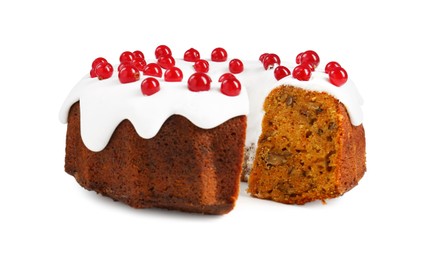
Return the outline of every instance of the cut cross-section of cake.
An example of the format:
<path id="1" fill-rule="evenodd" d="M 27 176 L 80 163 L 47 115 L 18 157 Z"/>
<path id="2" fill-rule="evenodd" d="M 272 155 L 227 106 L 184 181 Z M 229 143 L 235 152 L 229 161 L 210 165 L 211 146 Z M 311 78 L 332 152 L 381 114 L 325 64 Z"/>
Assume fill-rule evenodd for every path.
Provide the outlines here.
<path id="1" fill-rule="evenodd" d="M 249 191 L 253 196 L 289 204 L 302 204 L 316 200 L 324 200 L 339 196 L 354 187 L 362 177 L 366 169 L 365 162 L 365 142 L 364 129 L 362 125 L 356 126 L 352 125 L 345 106 L 334 97 L 326 93 L 307 90 L 286 85 L 273 89 L 264 102 L 265 113 L 262 124 L 262 133 L 259 139 L 253 167 L 249 180 Z"/>

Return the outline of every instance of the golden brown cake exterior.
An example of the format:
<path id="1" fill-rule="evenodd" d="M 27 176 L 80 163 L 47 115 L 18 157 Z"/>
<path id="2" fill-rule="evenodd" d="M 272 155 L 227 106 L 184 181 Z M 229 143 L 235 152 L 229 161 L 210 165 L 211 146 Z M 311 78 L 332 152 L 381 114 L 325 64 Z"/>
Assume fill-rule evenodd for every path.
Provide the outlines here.
<path id="1" fill-rule="evenodd" d="M 113 134 L 106 148 L 99 152 L 93 152 L 86 148 L 81 138 L 80 129 L 80 109 L 77 101 L 69 111 L 66 146 L 65 171 L 74 177 L 81 186 L 136 208 L 145 208 L 154 207 L 208 214 L 225 214 L 233 209 L 239 192 L 239 181 L 242 165 L 246 123 L 246 116 L 238 116 L 212 129 L 202 129 L 194 125 L 187 118 L 177 115 L 173 115 L 166 121 L 157 135 L 150 139 L 143 139 L 138 135 L 130 121 L 125 120 L 120 123 Z"/>
<path id="2" fill-rule="evenodd" d="M 345 106 L 329 94 L 311 91 L 289 86 L 281 86 L 271 91 L 264 103 L 265 113 L 262 124 L 262 133 L 259 139 L 254 164 L 248 183 L 248 191 L 252 196 L 264 199 L 268 199 L 288 204 L 303 204 L 316 200 L 324 200 L 340 196 L 357 185 L 366 170 L 365 139 L 364 129 L 362 125 L 352 126 Z"/>

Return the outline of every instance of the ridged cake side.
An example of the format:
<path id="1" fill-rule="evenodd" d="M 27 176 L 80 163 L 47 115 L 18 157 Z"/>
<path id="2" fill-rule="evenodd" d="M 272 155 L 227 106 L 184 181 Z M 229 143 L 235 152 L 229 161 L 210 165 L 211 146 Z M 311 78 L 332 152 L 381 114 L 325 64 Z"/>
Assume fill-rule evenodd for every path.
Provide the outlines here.
<path id="1" fill-rule="evenodd" d="M 235 117 L 212 129 L 201 129 L 182 116 L 174 115 L 167 119 L 156 136 L 149 139 L 140 138 L 130 121 L 123 120 L 115 130 L 106 148 L 99 152 L 94 152 L 86 148 L 82 140 L 80 130 L 80 110 L 78 101 L 71 107 L 68 118 L 68 125 L 66 143 L 65 171 L 76 178 L 78 183 L 85 188 L 125 203 L 136 208 L 144 208 L 155 207 L 209 214 L 224 214 L 233 209 L 239 192 L 239 181 L 242 165 L 246 124 L 246 116 Z"/>

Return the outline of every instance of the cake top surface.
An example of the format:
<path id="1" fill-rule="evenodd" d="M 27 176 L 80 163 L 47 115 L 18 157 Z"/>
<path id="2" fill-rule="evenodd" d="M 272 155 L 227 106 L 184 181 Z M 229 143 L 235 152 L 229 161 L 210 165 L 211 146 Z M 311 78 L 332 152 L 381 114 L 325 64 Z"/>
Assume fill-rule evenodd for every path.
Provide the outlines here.
<path id="1" fill-rule="evenodd" d="M 331 76 L 318 68 L 308 73 L 305 69 L 297 75 L 296 66 L 292 74 L 288 68 L 280 65 L 279 57 L 270 57 L 255 61 L 248 61 L 213 55 L 198 67 L 194 68 L 195 60 L 200 60 L 195 49 L 189 49 L 184 55 L 184 59 L 170 58 L 172 53 L 164 55 L 169 57 L 163 64 L 156 48 L 156 59 L 146 61 L 144 56 L 141 71 L 132 82 L 122 83 L 134 74 L 124 74 L 123 64 L 129 64 L 120 57 L 120 66 L 92 64 L 92 72 L 84 76 L 71 91 L 62 106 L 59 117 L 62 123 L 67 123 L 69 109 L 76 102 L 80 101 L 81 117 L 81 133 L 84 144 L 92 151 L 100 151 L 104 149 L 118 124 L 125 119 L 130 120 L 141 137 L 146 139 L 154 137 L 168 118 L 175 114 L 184 116 L 200 128 L 211 129 L 236 116 L 248 115 L 248 123 L 246 144 L 256 143 L 261 130 L 261 122 L 263 115 L 263 101 L 272 89 L 278 86 L 285 85 L 303 88 L 309 90 L 329 93 L 345 105 L 353 125 L 360 125 L 362 121 L 362 99 L 352 81 L 340 73 L 337 77 L 337 86 L 333 84 Z M 147 71 L 148 64 L 160 64 L 164 67 L 159 69 L 162 75 L 153 76 L 158 70 L 159 66 Z M 237 79 L 222 79 L 224 74 L 232 74 Z M 179 68 L 180 73 L 171 75 L 170 68 Z M 304 72 L 309 74 L 308 80 L 300 79 L 305 76 Z M 97 67 L 97 76 L 93 66 Z M 201 77 L 193 77 L 194 73 Z"/>

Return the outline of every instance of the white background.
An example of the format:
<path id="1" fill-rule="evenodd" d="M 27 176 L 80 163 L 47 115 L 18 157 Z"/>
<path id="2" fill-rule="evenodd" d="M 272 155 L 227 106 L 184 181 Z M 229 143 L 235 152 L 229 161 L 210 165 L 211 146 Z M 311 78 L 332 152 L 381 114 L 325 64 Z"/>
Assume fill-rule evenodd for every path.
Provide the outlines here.
<path id="1" fill-rule="evenodd" d="M 38 1 L 1 1 L 0 6 L 0 213 L 0 259 L 231 259 L 327 259 L 426 259 L 425 188 L 426 181 L 425 158 L 425 100 L 426 48 L 424 25 L 426 21 L 421 1 L 355 1 L 348 3 L 341 1 L 247 1 L 239 3 L 232 1 L 120 1 L 116 5 L 110 1 Z M 255 60 L 262 52 L 275 52 L 285 59 L 294 59 L 295 55 L 308 49 L 316 49 L 323 61 L 336 60 L 344 65 L 365 99 L 364 111 L 367 142 L 367 173 L 356 188 L 340 198 L 328 201 L 327 205 L 313 203 L 303 206 L 291 206 L 251 198 L 244 191 L 246 186 L 242 185 L 239 201 L 232 212 L 223 216 L 206 216 L 153 209 L 137 210 L 84 190 L 63 170 L 66 126 L 59 123 L 58 114 L 62 102 L 75 83 L 89 70 L 92 60 L 100 55 L 114 61 L 122 51 L 140 49 L 150 57 L 158 44 L 168 44 L 177 57 L 192 46 L 207 56 L 213 48 L 221 46 L 227 49 L 230 56 Z"/>

